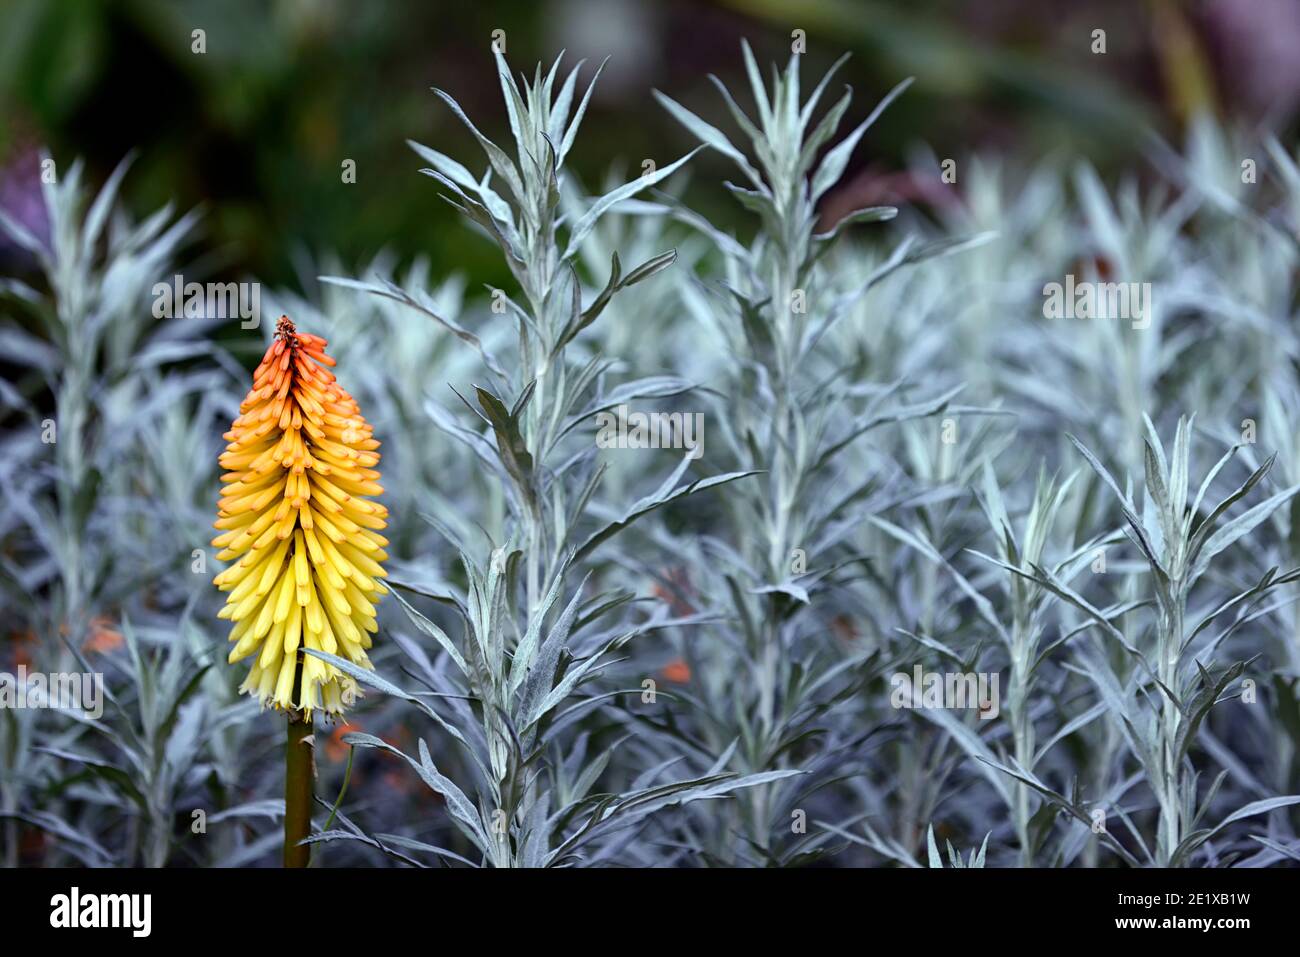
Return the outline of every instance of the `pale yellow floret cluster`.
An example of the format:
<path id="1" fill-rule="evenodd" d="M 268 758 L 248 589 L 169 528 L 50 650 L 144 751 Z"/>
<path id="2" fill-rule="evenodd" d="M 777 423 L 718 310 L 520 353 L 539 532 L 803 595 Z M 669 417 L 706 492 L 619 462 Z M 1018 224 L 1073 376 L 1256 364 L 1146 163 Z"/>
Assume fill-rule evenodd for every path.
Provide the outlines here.
<path id="1" fill-rule="evenodd" d="M 287 317 L 281 317 L 274 340 L 255 372 L 253 387 L 243 401 L 219 463 L 226 471 L 213 545 L 221 548 L 218 559 L 236 562 L 216 577 L 214 584 L 229 595 L 220 617 L 232 621 L 230 662 L 253 658 L 251 670 L 241 689 L 278 708 L 341 714 L 356 693 L 356 681 L 325 661 L 299 652 L 302 647 L 324 651 L 370 669 L 367 651 L 377 630 L 375 603 L 388 590 L 383 586 L 386 507 L 365 497 L 381 494 L 378 443 L 354 400 L 325 367 L 335 363 L 324 351 L 325 339 L 297 331 Z"/>

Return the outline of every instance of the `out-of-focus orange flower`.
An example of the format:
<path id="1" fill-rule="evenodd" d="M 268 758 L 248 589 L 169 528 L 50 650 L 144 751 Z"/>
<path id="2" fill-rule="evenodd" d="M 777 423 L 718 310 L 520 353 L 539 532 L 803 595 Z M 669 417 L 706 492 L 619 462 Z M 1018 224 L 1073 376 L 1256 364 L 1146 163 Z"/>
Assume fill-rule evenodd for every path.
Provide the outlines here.
<path id="1" fill-rule="evenodd" d="M 387 508 L 366 498 L 381 494 L 378 443 L 355 401 L 327 369 L 336 362 L 323 351 L 327 340 L 299 331 L 283 315 L 230 431 L 220 463 L 226 470 L 216 526 L 222 533 L 213 542 L 222 561 L 239 560 L 216 577 L 215 584 L 230 594 L 220 616 L 232 621 L 230 662 L 253 657 L 252 668 L 241 689 L 278 708 L 341 714 L 357 693 L 354 680 L 319 658 L 301 654 L 300 647 L 323 651 L 371 668 L 366 652 L 377 629 L 375 602 L 388 591 L 382 583 Z"/>
<path id="2" fill-rule="evenodd" d="M 114 628 L 111 620 L 103 616 L 97 616 L 91 620 L 88 636 L 82 647 L 83 651 L 105 654 L 122 646 L 124 641 L 121 632 Z"/>
<path id="3" fill-rule="evenodd" d="M 11 651 L 14 667 L 26 667 L 30 668 L 33 663 L 32 650 L 36 642 L 35 632 L 29 630 L 22 632 L 14 632 L 10 634 Z"/>
<path id="4" fill-rule="evenodd" d="M 661 674 L 665 680 L 673 683 L 684 684 L 689 682 L 692 676 L 691 669 L 684 659 L 678 658 L 671 662 L 662 669 Z"/>
<path id="5" fill-rule="evenodd" d="M 326 742 L 325 751 L 328 758 L 332 761 L 338 762 L 345 759 L 350 746 L 342 740 L 345 734 L 361 730 L 359 726 L 348 722 L 341 722 L 334 728 Z"/>

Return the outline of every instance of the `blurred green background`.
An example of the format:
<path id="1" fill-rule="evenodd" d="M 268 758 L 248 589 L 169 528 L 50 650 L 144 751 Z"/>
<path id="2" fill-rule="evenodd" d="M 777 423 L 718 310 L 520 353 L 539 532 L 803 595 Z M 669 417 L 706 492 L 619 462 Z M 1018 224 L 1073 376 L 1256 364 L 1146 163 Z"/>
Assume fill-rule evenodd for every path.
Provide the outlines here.
<path id="1" fill-rule="evenodd" d="M 883 201 L 924 203 L 935 192 L 906 167 L 921 142 L 941 158 L 995 150 L 1023 157 L 1084 155 L 1107 171 L 1139 167 L 1152 130 L 1176 143 L 1189 116 L 1202 108 L 1245 125 L 1265 124 L 1289 133 L 1300 95 L 1300 5 L 1293 0 L 984 0 L 798 0 L 556 0 L 456 3 L 231 0 L 218 4 L 168 0 L 5 0 L 0 6 L 0 206 L 28 222 L 41 215 L 36 196 L 40 149 L 48 147 L 61 168 L 81 156 L 100 180 L 132 149 L 138 152 L 124 195 L 139 214 L 167 202 L 204 209 L 201 271 L 297 285 L 296 266 L 330 251 L 355 268 L 384 248 L 404 260 L 427 253 L 438 275 L 461 270 L 474 282 L 501 282 L 499 258 L 490 244 L 471 239 L 404 141 L 418 139 L 481 170 L 480 153 L 462 126 L 429 90 L 434 84 L 450 92 L 494 140 L 507 137 L 489 46 L 494 30 L 504 30 L 510 64 L 527 70 L 567 49 L 566 61 L 587 57 L 590 70 L 609 55 L 571 165 L 591 192 L 614 167 L 634 172 L 647 157 L 662 165 L 693 145 L 650 95 L 658 87 L 727 130 L 732 125 L 706 75 L 716 72 L 731 89 L 744 88 L 738 41 L 747 37 L 762 62 L 787 58 L 793 29 L 807 31 L 807 78 L 816 76 L 844 51 L 854 55 L 839 77 L 857 93 L 847 118 L 856 123 L 899 78 L 914 74 L 918 82 L 867 136 L 829 210 Z M 724 158 L 703 154 L 693 164 L 688 200 L 723 224 L 742 228 L 743 217 L 716 183 L 732 175 Z M 343 183 L 343 161 L 356 161 L 356 183 Z M 1097 29 L 1106 31 L 1106 53 L 1091 51 Z M 193 53 L 195 29 L 205 31 L 206 53 Z"/>

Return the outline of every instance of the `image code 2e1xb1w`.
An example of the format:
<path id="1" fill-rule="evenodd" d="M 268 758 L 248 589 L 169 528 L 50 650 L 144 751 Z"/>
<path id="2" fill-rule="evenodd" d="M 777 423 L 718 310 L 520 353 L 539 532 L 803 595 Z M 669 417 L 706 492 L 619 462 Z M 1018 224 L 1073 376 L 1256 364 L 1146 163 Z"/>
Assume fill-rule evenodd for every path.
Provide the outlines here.
<path id="1" fill-rule="evenodd" d="M 947 4 L 543 0 L 534 4 L 82 5 L 21 0 L 0 15 L 0 449 L 0 863 L 44 931 L 141 929 L 107 916 L 118 894 L 147 912 L 155 939 L 186 913 L 168 894 L 263 896 L 259 873 L 366 868 L 395 893 L 431 893 L 416 871 L 601 869 L 613 888 L 645 871 L 797 870 L 834 890 L 850 869 L 872 899 L 935 915 L 937 869 L 983 870 L 943 893 L 949 920 L 976 920 L 999 899 L 1071 901 L 1073 929 L 1121 934 L 1166 928 L 1237 934 L 1282 919 L 1273 877 L 1300 864 L 1300 77 L 1300 9 L 1282 0 Z M 103 912 L 93 925 L 50 914 L 74 889 Z"/>

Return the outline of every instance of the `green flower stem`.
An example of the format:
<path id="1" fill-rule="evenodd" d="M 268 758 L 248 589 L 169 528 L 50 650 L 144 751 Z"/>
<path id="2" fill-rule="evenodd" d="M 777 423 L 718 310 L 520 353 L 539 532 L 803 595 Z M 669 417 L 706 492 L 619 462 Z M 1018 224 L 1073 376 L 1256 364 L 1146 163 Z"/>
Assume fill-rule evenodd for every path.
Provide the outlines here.
<path id="1" fill-rule="evenodd" d="M 313 773 L 313 751 L 312 744 L 313 722 L 311 717 L 291 713 L 288 723 L 286 754 L 284 867 L 306 868 L 310 861 L 310 846 L 299 843 L 310 835 Z"/>

